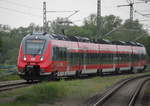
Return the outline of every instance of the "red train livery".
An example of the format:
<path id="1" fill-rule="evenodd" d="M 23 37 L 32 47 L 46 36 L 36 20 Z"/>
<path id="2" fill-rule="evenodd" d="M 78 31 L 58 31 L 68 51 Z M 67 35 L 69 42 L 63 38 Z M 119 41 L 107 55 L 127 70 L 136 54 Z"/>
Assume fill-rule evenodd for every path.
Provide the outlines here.
<path id="1" fill-rule="evenodd" d="M 105 72 L 110 72 L 119 73 L 123 71 L 132 72 L 136 70 L 143 70 L 145 69 L 147 65 L 146 56 L 146 52 L 145 48 L 142 44 L 130 42 L 122 43 L 123 44 L 118 44 L 114 42 L 108 44 L 104 43 L 99 43 L 85 42 L 64 40 L 55 39 L 56 35 L 52 34 L 51 35 L 47 34 L 30 34 L 26 36 L 25 36 L 21 43 L 20 48 L 18 59 L 18 73 L 20 77 L 28 81 L 33 80 L 50 79 L 63 76 L 74 76 L 78 77 L 82 74 L 90 75 L 91 74 L 96 74 L 101 75 Z"/>

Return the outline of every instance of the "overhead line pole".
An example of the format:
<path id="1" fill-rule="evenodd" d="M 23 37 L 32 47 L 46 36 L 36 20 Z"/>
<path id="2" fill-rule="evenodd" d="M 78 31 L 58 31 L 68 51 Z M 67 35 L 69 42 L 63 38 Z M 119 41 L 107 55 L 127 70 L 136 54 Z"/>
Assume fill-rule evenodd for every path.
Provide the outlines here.
<path id="1" fill-rule="evenodd" d="M 119 5 L 116 7 L 120 7 L 129 6 L 130 8 L 130 20 L 132 23 L 133 19 L 134 8 L 134 4 L 145 3 L 143 2 L 133 2 L 130 0 L 131 1 L 127 3 L 130 3 L 126 5 Z M 147 3 L 147 2 L 146 1 L 146 3 Z"/>
<path id="2" fill-rule="evenodd" d="M 131 3 L 129 4 L 130 6 L 130 20 L 132 23 L 133 19 L 133 14 L 134 10 L 133 5 L 135 3 Z"/>
<path id="3" fill-rule="evenodd" d="M 130 20 L 132 23 L 133 19 L 133 15 L 134 9 L 133 4 L 135 3 L 130 3 L 127 5 L 118 5 L 117 7 L 130 6 Z"/>
<path id="4" fill-rule="evenodd" d="M 101 39 L 102 38 L 101 33 L 101 0 L 97 0 L 97 34 L 96 39 L 97 41 L 99 37 Z"/>
<path id="5" fill-rule="evenodd" d="M 66 18 L 67 20 L 60 23 L 65 23 L 69 24 L 73 22 L 68 21 L 69 18 L 78 12 L 79 12 L 79 10 L 71 11 L 47 11 L 46 6 L 46 2 L 43 2 L 43 32 L 47 32 L 48 30 L 48 26 L 49 20 L 48 22 L 46 16 L 47 18 L 47 13 L 51 12 L 52 13 L 56 13 L 57 12 L 61 13 L 68 12 L 75 12 L 67 17 Z"/>
<path id="6" fill-rule="evenodd" d="M 47 25 L 46 12 L 46 2 L 43 2 L 43 32 L 46 32 L 47 30 Z"/>

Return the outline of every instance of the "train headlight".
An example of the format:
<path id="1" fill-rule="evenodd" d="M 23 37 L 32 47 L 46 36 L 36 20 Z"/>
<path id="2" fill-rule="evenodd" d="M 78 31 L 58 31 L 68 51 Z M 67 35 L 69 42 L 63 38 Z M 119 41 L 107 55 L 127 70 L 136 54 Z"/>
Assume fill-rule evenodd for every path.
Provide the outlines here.
<path id="1" fill-rule="evenodd" d="M 43 61 L 44 60 L 44 56 L 41 56 L 40 59 L 40 61 Z"/>
<path id="2" fill-rule="evenodd" d="M 25 62 L 27 60 L 26 56 L 24 56 L 23 59 Z"/>

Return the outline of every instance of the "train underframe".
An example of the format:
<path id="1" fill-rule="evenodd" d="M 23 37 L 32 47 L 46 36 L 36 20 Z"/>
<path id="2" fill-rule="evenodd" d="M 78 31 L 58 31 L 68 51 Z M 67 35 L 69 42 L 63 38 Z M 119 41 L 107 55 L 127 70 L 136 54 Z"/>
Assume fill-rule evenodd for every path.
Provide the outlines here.
<path id="1" fill-rule="evenodd" d="M 41 81 L 41 80 L 45 80 L 49 79 L 50 75 L 41 75 L 42 70 L 40 69 L 40 65 L 36 65 L 30 66 L 32 65 L 26 65 L 24 71 L 24 73 L 19 74 L 20 77 L 28 82 L 32 82 L 36 80 Z"/>
<path id="2" fill-rule="evenodd" d="M 20 74 L 20 77 L 28 82 L 32 82 L 38 80 L 36 81 L 49 80 L 55 80 L 59 78 L 57 77 L 61 77 L 57 74 L 60 72 L 55 71 L 48 74 L 44 74 L 44 71 L 42 75 L 41 72 L 43 70 L 41 70 L 39 65 L 35 65 L 33 66 L 26 66 L 24 72 L 24 74 Z M 136 69 L 136 72 L 134 67 L 129 68 L 131 69 L 127 71 L 120 71 L 120 68 L 117 68 L 113 71 L 108 72 L 108 73 L 112 72 L 111 73 L 117 74 L 121 72 L 126 72 L 130 73 L 141 72 L 146 69 L 146 65 L 144 66 L 142 67 L 144 68 L 138 69 Z M 97 72 L 96 73 L 92 73 L 88 74 L 90 75 L 94 74 L 99 76 L 103 76 L 104 72 L 103 73 L 103 69 L 97 69 Z M 79 72 L 79 70 L 74 72 L 76 73 L 70 76 L 73 77 L 71 76 L 75 77 L 79 77 L 83 74 L 81 69 Z"/>

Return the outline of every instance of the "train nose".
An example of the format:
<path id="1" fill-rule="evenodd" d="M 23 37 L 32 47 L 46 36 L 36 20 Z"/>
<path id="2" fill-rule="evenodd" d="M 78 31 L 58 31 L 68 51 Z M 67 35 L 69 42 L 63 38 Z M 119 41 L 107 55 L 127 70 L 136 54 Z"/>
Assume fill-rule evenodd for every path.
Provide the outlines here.
<path id="1" fill-rule="evenodd" d="M 41 62 L 45 60 L 43 59 L 45 59 L 43 55 L 38 55 L 34 56 L 30 55 L 25 55 L 23 58 L 24 61 L 27 62 Z"/>
<path id="2" fill-rule="evenodd" d="M 37 59 L 35 57 L 31 57 L 31 61 L 35 61 Z"/>

